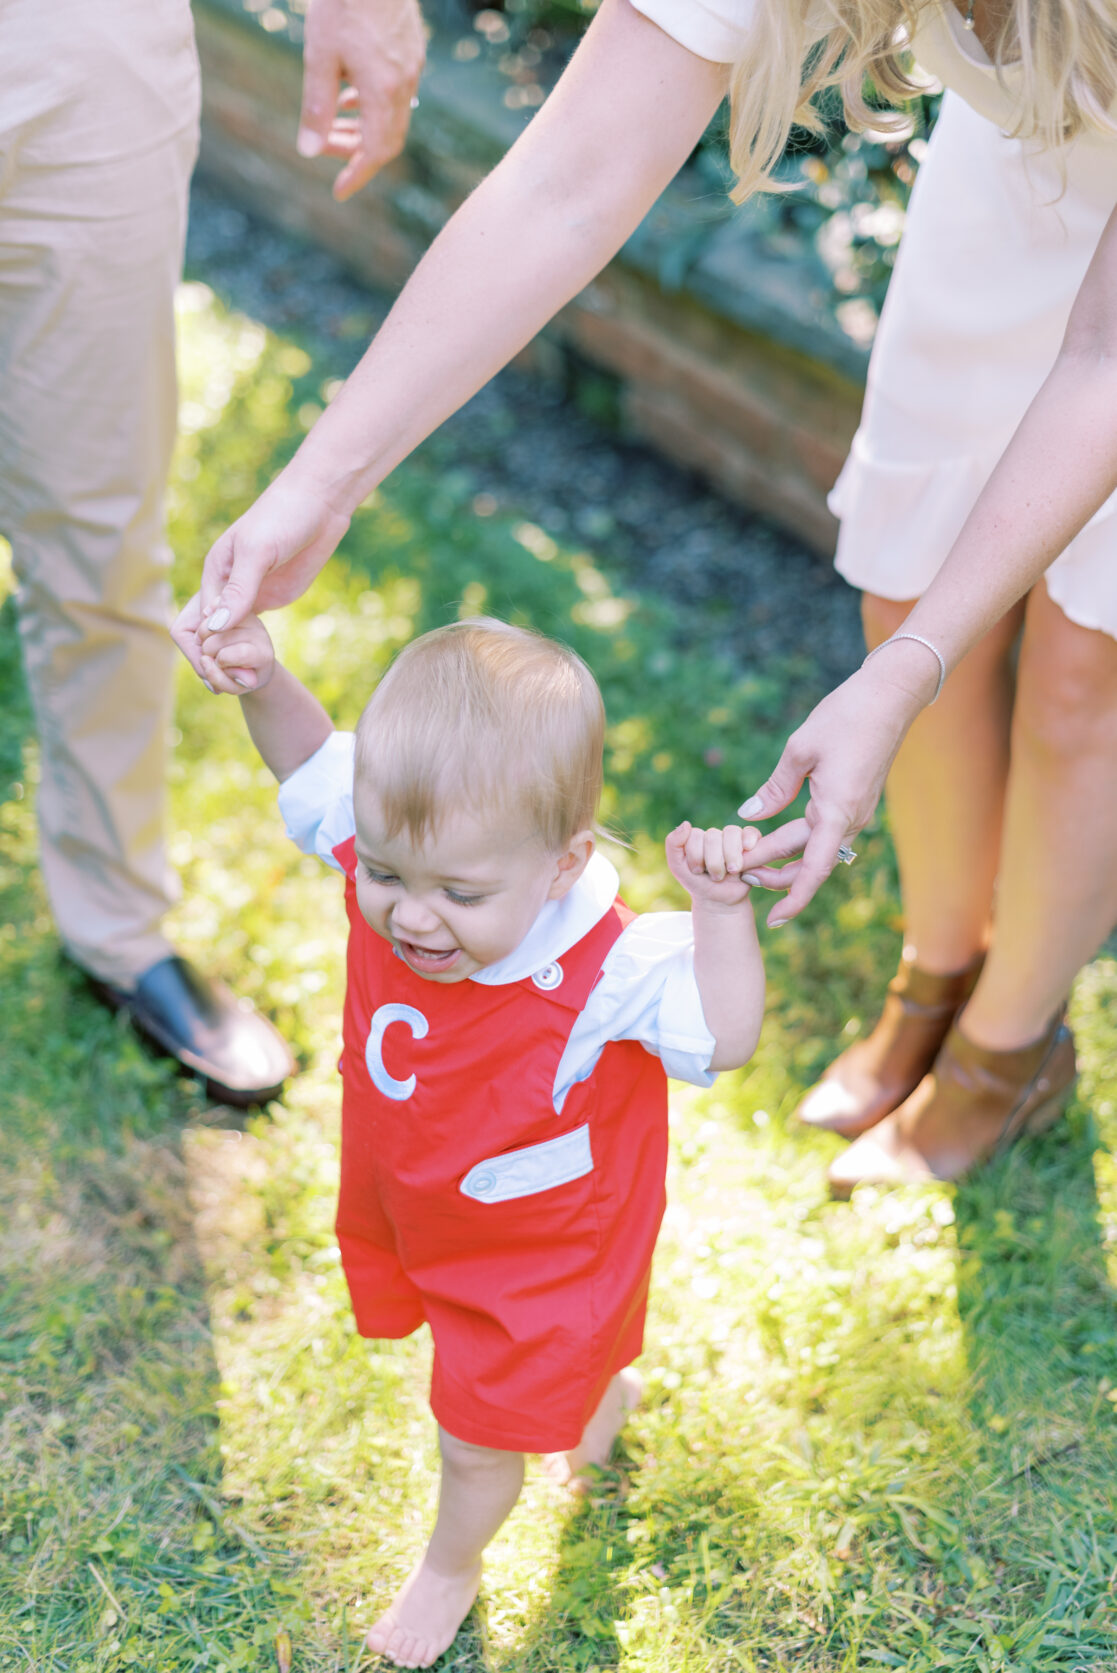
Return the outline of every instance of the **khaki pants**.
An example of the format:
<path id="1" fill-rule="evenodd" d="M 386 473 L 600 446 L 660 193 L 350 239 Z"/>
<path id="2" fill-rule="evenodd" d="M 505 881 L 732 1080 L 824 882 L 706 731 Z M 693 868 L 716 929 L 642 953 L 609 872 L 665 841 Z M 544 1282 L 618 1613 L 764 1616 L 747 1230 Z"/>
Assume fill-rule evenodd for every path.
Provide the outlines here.
<path id="1" fill-rule="evenodd" d="M 0 528 L 13 545 L 21 639 L 41 744 L 42 773 L 38 801 L 43 875 L 61 937 L 72 955 L 95 974 L 126 986 L 169 949 L 158 928 L 177 886 L 165 860 L 164 822 L 173 658 L 169 635 L 169 555 L 162 539 L 162 491 L 174 435 L 176 400 L 172 303 L 182 257 L 187 189 L 197 144 L 198 80 L 188 0 L 0 0 Z"/>

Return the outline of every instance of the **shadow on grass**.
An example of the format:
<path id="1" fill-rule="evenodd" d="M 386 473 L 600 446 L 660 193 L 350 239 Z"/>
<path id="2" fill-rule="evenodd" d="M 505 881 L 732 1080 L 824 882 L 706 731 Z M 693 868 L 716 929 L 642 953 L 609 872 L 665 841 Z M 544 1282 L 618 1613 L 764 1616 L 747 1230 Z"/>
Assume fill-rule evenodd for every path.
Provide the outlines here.
<path id="1" fill-rule="evenodd" d="M 0 1076 L 5 1154 L 0 1189 L 0 1593 L 12 1601 L 0 1612 L 0 1665 L 80 1673 L 108 1667 L 197 1665 L 208 1647 L 238 1668 L 274 1628 L 276 1567 L 220 1500 L 221 1463 L 216 1424 L 219 1378 L 208 1327 L 204 1276 L 194 1236 L 180 1132 L 183 1121 L 207 1119 L 198 1098 L 143 1052 L 128 1029 L 94 1002 L 60 956 L 36 876 L 33 822 L 21 792 L 30 715 L 19 671 L 14 613 L 10 599 L 0 614 L 0 926 Z"/>
<path id="2" fill-rule="evenodd" d="M 973 1417 L 983 1434 L 984 1471 L 974 1485 L 974 1502 L 985 1510 L 978 1551 L 985 1613 L 992 1613 L 999 1576 L 1011 1568 L 1018 1585 L 1012 1624 L 1001 1640 L 1014 1664 L 1047 1669 L 1117 1665 L 1117 1618 L 1111 1589 L 1117 1569 L 1117 1452 L 1113 1408 L 1106 1395 L 1117 1383 L 1117 1307 L 1106 1259 L 1106 1237 L 1094 1169 L 1100 1143 L 1091 1113 L 1090 1076 L 1069 1108 L 1067 1118 L 1041 1140 L 1020 1145 L 959 1188 L 955 1200 L 958 1246 L 958 1304 L 971 1376 Z"/>

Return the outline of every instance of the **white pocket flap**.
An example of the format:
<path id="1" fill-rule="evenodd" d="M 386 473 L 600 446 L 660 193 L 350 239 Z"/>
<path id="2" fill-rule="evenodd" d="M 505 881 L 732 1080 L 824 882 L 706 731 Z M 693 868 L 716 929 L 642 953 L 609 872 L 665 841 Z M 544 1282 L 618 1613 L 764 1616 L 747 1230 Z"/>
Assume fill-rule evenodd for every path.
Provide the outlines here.
<path id="1" fill-rule="evenodd" d="M 538 1144 L 481 1161 L 472 1167 L 461 1183 L 460 1192 L 480 1202 L 498 1202 L 540 1193 L 582 1177 L 593 1170 L 588 1123 L 571 1132 Z"/>

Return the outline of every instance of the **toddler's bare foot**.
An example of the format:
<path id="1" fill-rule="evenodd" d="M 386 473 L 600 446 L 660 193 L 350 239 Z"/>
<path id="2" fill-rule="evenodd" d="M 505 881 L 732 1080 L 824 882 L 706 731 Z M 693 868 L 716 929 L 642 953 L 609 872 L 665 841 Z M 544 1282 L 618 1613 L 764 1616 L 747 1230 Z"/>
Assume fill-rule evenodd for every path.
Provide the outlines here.
<path id="1" fill-rule="evenodd" d="M 591 1484 L 585 1473 L 592 1465 L 603 1469 L 609 1464 L 614 1444 L 629 1415 L 639 1403 L 642 1395 L 642 1378 L 631 1366 L 616 1374 L 611 1381 L 598 1407 L 589 1421 L 578 1446 L 569 1452 L 547 1455 L 543 1464 L 551 1478 L 575 1492 L 586 1492 Z"/>
<path id="2" fill-rule="evenodd" d="M 388 1608 L 366 1635 L 366 1645 L 373 1652 L 384 1656 L 400 1667 L 428 1668 L 450 1646 L 476 1598 L 481 1576 L 481 1563 L 463 1575 L 441 1575 L 430 1569 L 425 1554 L 404 1583 Z"/>

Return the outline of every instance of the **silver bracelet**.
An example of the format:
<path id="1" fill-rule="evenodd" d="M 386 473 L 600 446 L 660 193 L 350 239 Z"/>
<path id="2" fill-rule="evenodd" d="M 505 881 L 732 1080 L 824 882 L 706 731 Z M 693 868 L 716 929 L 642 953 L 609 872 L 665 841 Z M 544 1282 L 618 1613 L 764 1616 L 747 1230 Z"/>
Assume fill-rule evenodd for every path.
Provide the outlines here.
<path id="1" fill-rule="evenodd" d="M 939 667 L 939 678 L 935 693 L 928 706 L 938 700 L 947 675 L 945 660 L 941 652 L 930 641 L 918 634 L 907 632 L 900 632 L 892 635 L 868 653 L 862 661 L 862 668 L 877 654 L 891 644 L 904 639 L 915 641 L 930 650 L 936 659 Z"/>

